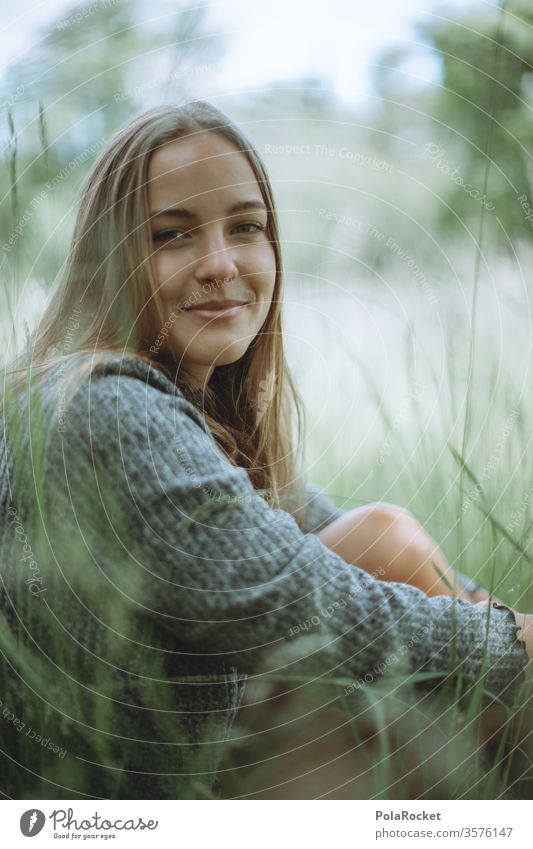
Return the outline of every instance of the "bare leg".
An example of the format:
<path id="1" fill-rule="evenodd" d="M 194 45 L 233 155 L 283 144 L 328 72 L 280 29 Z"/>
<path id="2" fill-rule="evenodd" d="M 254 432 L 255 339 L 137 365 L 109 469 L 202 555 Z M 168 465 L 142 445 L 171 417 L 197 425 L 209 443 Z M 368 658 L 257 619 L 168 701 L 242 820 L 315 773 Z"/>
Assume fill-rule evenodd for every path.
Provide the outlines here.
<path id="1" fill-rule="evenodd" d="M 459 584 L 452 569 L 437 544 L 409 511 L 395 505 L 384 502 L 377 502 L 347 512 L 344 516 L 333 522 L 317 534 L 322 542 L 345 560 L 386 581 L 409 583 L 423 590 L 428 596 L 451 595 L 474 603 L 488 599 L 489 595 L 483 588 L 470 596 Z M 439 572 L 443 574 L 446 580 L 441 579 Z M 378 572 L 385 569 L 385 575 Z"/>

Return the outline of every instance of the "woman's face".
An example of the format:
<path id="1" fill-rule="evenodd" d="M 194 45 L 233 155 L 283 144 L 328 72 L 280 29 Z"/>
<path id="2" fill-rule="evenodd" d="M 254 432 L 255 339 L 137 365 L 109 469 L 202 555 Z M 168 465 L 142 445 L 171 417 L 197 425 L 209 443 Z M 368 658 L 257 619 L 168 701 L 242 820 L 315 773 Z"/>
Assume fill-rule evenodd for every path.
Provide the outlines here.
<path id="1" fill-rule="evenodd" d="M 206 384 L 215 366 L 233 363 L 243 356 L 266 319 L 272 299 L 276 274 L 275 255 L 267 234 L 267 211 L 253 171 L 246 157 L 224 138 L 207 130 L 192 137 L 175 140 L 160 147 L 152 155 L 149 168 L 149 197 L 153 251 L 152 260 L 154 271 L 166 309 L 166 327 L 158 328 L 152 352 L 161 351 L 175 359 L 181 369 L 199 386 Z"/>

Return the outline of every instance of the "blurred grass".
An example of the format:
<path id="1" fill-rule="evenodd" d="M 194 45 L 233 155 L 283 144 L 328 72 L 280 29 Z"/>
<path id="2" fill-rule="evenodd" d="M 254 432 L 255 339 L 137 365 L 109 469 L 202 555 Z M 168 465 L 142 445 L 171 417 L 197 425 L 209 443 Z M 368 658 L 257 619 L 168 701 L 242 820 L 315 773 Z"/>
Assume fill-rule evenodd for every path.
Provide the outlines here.
<path id="1" fill-rule="evenodd" d="M 530 536 L 533 509 L 530 441 L 533 430 L 533 413 L 528 395 L 532 367 L 523 347 L 530 333 L 529 316 L 525 309 L 520 317 L 506 301 L 505 292 L 488 294 L 480 305 L 480 335 L 471 398 L 472 436 L 461 456 L 462 427 L 467 393 L 468 317 L 455 314 L 454 292 L 439 288 L 438 316 L 421 303 L 415 288 L 404 280 L 400 291 L 392 270 L 390 290 L 380 293 L 371 283 L 354 282 L 353 295 L 307 296 L 303 282 L 290 300 L 286 331 L 292 362 L 308 409 L 309 431 L 306 449 L 310 476 L 328 491 L 338 506 L 346 508 L 378 500 L 392 501 L 410 509 L 440 544 L 452 565 L 489 586 L 493 568 L 500 598 L 526 612 L 533 609 Z M 463 495 L 460 490 L 461 467 L 467 471 Z M 398 307 L 394 316 L 388 306 Z M 516 288 L 521 287 L 517 270 Z"/>
<path id="2" fill-rule="evenodd" d="M 346 508 L 384 499 L 408 507 L 438 541 L 453 566 L 478 579 L 513 607 L 526 612 L 533 610 L 531 579 L 533 489 L 528 452 L 533 420 L 526 390 L 530 382 L 530 362 L 519 355 L 530 326 L 527 312 L 517 315 L 512 302 L 521 285 L 519 272 L 511 281 L 508 268 L 505 289 L 481 299 L 476 373 L 471 398 L 472 437 L 463 458 L 460 449 L 467 384 L 468 318 L 457 314 L 455 293 L 440 286 L 437 317 L 434 305 L 421 302 L 417 289 L 407 278 L 398 283 L 394 272 L 377 287 L 373 280 L 345 281 L 344 293 L 320 294 L 325 280 L 288 274 L 285 323 L 288 356 L 306 405 L 309 427 L 305 451 L 310 477 L 328 491 L 337 505 Z M 237 721 L 221 774 L 223 793 L 230 797 L 299 798 L 298 794 L 346 793 L 348 798 L 489 798 L 527 793 L 529 772 L 527 734 L 514 714 L 504 720 L 490 748 L 483 740 L 480 717 L 482 688 L 475 689 L 467 712 L 457 710 L 452 689 L 435 704 L 413 699 L 407 688 L 366 693 L 372 705 L 336 703 L 345 714 L 324 741 L 323 762 L 312 768 L 309 759 L 328 706 L 338 699 L 346 682 L 333 679 L 318 688 L 297 689 L 284 704 L 259 694 L 254 708 L 244 707 Z M 330 746 L 355 746 L 354 760 L 329 763 Z M 253 703 L 256 683 L 252 682 L 247 699 Z M 467 482 L 461 498 L 461 466 Z M 284 679 L 277 683 L 290 690 L 291 682 Z M 418 729 L 427 729 L 419 740 Z"/>
<path id="3" fill-rule="evenodd" d="M 280 677 L 273 686 L 272 677 L 253 680 L 247 687 L 246 698 L 232 731 L 232 740 L 221 765 L 220 774 L 223 798 L 272 799 L 473 799 L 528 798 L 531 775 L 531 710 L 482 706 L 483 688 L 476 685 L 470 695 L 470 709 L 459 708 L 451 680 L 429 696 L 412 688 L 418 682 L 431 683 L 431 674 L 418 674 L 407 680 L 400 676 L 388 677 L 345 695 L 344 685 L 354 683 L 326 678 L 311 682 Z"/>
<path id="4" fill-rule="evenodd" d="M 522 612 L 532 611 L 533 472 L 530 449 L 533 415 L 529 398 L 531 331 L 527 269 L 533 258 L 530 243 L 513 244 L 514 261 L 492 253 L 490 243 L 482 256 L 465 218 L 462 238 L 443 240 L 437 213 L 450 183 L 421 152 L 444 128 L 421 115 L 402 132 L 392 124 L 390 133 L 344 107 L 324 105 L 313 114 L 300 100 L 265 94 L 251 104 L 227 101 L 232 115 L 250 135 L 268 166 L 281 219 L 286 272 L 285 333 L 289 359 L 308 410 L 307 463 L 310 476 L 344 509 L 386 499 L 410 509 L 442 547 L 449 561 Z M 4 165 L 0 172 L 2 246 L 22 227 L 11 249 L 1 251 L 0 330 L 2 358 L 8 357 L 37 320 L 71 235 L 76 192 L 102 141 L 147 100 L 186 94 L 188 87 L 168 76 L 180 65 L 219 55 L 206 48 L 203 18 L 180 17 L 162 44 L 158 33 L 135 30 L 133 8 L 110 8 L 89 21 L 93 40 L 85 45 L 81 28 L 51 29 L 28 69 L 17 69 L 25 96 L 3 113 Z M 354 783 L 345 764 L 331 767 L 327 785 L 336 788 L 345 776 L 348 798 L 495 798 L 514 792 L 526 794 L 531 752 L 517 743 L 526 712 L 504 722 L 492 745 L 490 766 L 482 748 L 479 716 L 481 691 L 475 689 L 467 713 L 458 710 L 451 692 L 429 705 L 401 688 L 367 688 L 360 700 L 342 700 L 346 730 L 341 742 L 353 741 L 363 768 Z M 253 681 L 235 729 L 222 775 L 225 796 L 324 794 L 327 781 L 319 768 L 305 778 L 305 744 L 324 733 L 324 710 L 338 699 L 346 682 L 331 680 L 319 688 L 298 688 L 298 699 L 274 695 Z M 118 59 L 111 73 L 92 75 L 103 40 Z M 162 87 L 136 60 L 154 49 Z M 473 322 L 476 327 L 474 372 L 469 371 Z M 31 660 L 19 655 L 26 680 L 32 681 Z M 178 49 L 184 33 L 190 46 L 185 59 Z M 16 657 L 18 647 L 2 642 L 3 651 Z M 131 93 L 140 81 L 144 87 L 140 100 Z M 291 767 L 287 753 L 302 746 Z M 471 426 L 463 439 L 467 403 Z M 44 694 L 47 684 L 36 677 L 36 689 Z M 68 696 L 75 705 L 79 694 L 73 686 Z M 37 92 L 30 86 L 32 75 L 41 81 Z M 323 763 L 332 757 L 326 738 Z"/>

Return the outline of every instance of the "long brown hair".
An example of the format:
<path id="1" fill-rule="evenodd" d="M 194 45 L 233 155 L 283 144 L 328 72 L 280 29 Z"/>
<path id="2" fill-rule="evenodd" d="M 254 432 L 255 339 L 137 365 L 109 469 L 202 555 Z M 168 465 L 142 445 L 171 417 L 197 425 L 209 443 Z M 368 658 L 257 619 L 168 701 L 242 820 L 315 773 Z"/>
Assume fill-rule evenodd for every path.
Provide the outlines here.
<path id="1" fill-rule="evenodd" d="M 134 354 L 166 373 L 191 401 L 202 406 L 205 419 L 217 441 L 233 464 L 245 467 L 255 488 L 265 490 L 271 506 L 298 507 L 303 490 L 299 451 L 303 443 L 304 409 L 289 372 L 284 353 L 281 325 L 282 267 L 278 225 L 272 190 L 264 164 L 250 141 L 224 113 L 205 100 L 182 104 L 162 105 L 142 114 L 113 136 L 91 169 L 83 187 L 70 249 L 57 283 L 38 326 L 28 340 L 28 349 L 10 365 L 17 382 L 40 379 L 59 366 L 63 373 L 62 387 L 67 396 L 93 368 L 111 354 Z M 200 398 L 181 373 L 173 373 L 161 357 L 149 351 L 165 320 L 165 311 L 149 261 L 153 249 L 149 225 L 148 172 L 150 157 L 157 148 L 170 141 L 208 130 L 220 134 L 245 155 L 254 173 L 268 211 L 267 234 L 275 252 L 276 274 L 272 303 L 263 326 L 243 356 L 235 363 L 216 367 Z"/>

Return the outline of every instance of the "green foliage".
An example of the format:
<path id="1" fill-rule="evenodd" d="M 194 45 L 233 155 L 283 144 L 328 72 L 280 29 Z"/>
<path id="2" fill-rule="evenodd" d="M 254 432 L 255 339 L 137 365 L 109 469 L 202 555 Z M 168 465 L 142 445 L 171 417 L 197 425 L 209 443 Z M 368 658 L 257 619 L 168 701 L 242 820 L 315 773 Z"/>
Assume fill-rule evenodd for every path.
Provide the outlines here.
<path id="1" fill-rule="evenodd" d="M 423 148 L 433 143 L 433 160 L 427 150 L 425 156 L 433 163 L 434 175 L 425 175 L 436 186 L 441 202 L 436 204 L 436 228 L 446 237 L 463 238 L 468 230 L 475 233 L 483 204 L 479 199 L 486 197 L 487 209 L 485 225 L 488 238 L 510 252 L 514 240 L 531 238 L 531 225 L 518 199 L 525 193 L 531 203 L 530 181 L 532 160 L 533 124 L 531 85 L 533 66 L 533 13 L 531 5 L 521 0 L 511 0 L 498 7 L 480 6 L 457 12 L 455 18 L 433 17 L 420 22 L 417 28 L 420 39 L 433 51 L 441 67 L 440 82 L 415 93 L 404 90 L 402 67 L 410 55 L 405 51 L 394 50 L 385 55 L 377 83 L 382 96 L 393 103 L 384 120 L 389 130 L 400 136 L 407 135 Z M 490 164 L 490 175 L 485 186 L 487 159 Z"/>
<path id="2" fill-rule="evenodd" d="M 19 291 L 28 278 L 41 280 L 48 289 L 64 260 L 64 246 L 70 237 L 74 215 L 73 202 L 87 170 L 108 138 L 138 112 L 163 101 L 180 101 L 188 97 L 197 79 L 213 74 L 222 51 L 220 39 L 206 29 L 206 7 L 179 7 L 157 24 L 142 21 L 147 9 L 139 2 L 80 3 L 58 14 L 30 53 L 11 65 L 0 85 L 0 141 L 7 167 L 0 168 L 0 195 L 12 201 L 0 203 L 0 250 L 3 255 L 2 278 Z M 9 249 L 1 251 L 7 242 Z"/>
<path id="3" fill-rule="evenodd" d="M 441 64 L 441 84 L 406 90 L 402 68 L 408 54 L 395 50 L 384 56 L 375 84 L 381 100 L 373 114 L 362 114 L 329 102 L 313 80 L 307 93 L 260 93 L 238 107 L 258 144 L 309 145 L 309 155 L 264 154 L 285 219 L 287 269 L 301 276 L 304 293 L 351 289 L 355 280 L 370 279 L 372 320 L 379 314 L 379 286 L 386 283 L 395 298 L 403 286 L 407 259 L 420 262 L 441 301 L 429 318 L 421 313 L 419 292 L 407 299 L 407 312 L 424 339 L 383 333 L 388 354 L 407 379 L 428 386 L 426 399 L 412 399 L 406 414 L 386 387 L 371 349 L 335 349 L 339 328 L 318 328 L 310 341 L 323 357 L 339 403 L 323 419 L 324 401 L 316 374 L 307 363 L 300 381 L 314 416 L 308 456 L 323 458 L 313 469 L 313 477 L 346 507 L 384 499 L 408 506 L 442 545 L 450 561 L 464 572 L 478 577 L 512 605 L 531 611 L 532 467 L 528 448 L 533 425 L 528 398 L 519 390 L 523 349 L 512 350 L 501 375 L 492 337 L 479 340 L 480 359 L 498 372 L 478 371 L 469 399 L 474 427 L 465 447 L 460 441 L 467 362 L 459 337 L 471 329 L 457 321 L 458 282 L 472 272 L 473 242 L 483 213 L 483 244 L 513 249 L 532 232 L 519 198 L 524 193 L 533 207 L 530 185 L 533 11 L 528 0 L 511 0 L 503 10 L 460 12 L 456 20 L 422 22 L 418 31 Z M 36 279 L 46 292 L 61 265 L 73 222 L 72 202 L 86 172 L 107 137 L 135 114 L 153 103 L 187 97 L 196 70 L 209 65 L 213 71 L 222 52 L 221 40 L 207 29 L 204 8 L 178 8 L 171 17 L 143 26 L 141 3 L 79 4 L 61 13 L 29 55 L 14 65 L 2 83 L 0 121 L 4 142 L 0 173 L 2 245 L 15 237 L 0 269 L 7 308 L 3 313 L 4 333 L 32 322 L 24 287 Z M 15 798 L 74 798 L 79 787 L 97 796 L 122 797 L 128 777 L 120 772 L 133 756 L 126 710 L 122 730 L 109 734 L 113 701 L 130 701 L 131 693 L 115 669 L 140 669 L 137 647 L 156 638 L 136 616 L 131 598 L 142 597 L 142 580 L 117 592 L 123 563 L 117 555 L 117 574 L 103 577 L 94 569 L 81 538 L 69 528 L 58 544 L 64 554 L 58 564 L 49 556 L 45 523 L 30 530 L 38 561 L 47 567 L 42 605 L 21 581 L 8 585 L 17 627 L 0 629 L 2 700 L 27 726 L 12 736 L 4 764 Z M 443 725 L 438 725 L 435 708 L 386 689 L 364 693 L 371 705 L 343 703 L 357 740 L 359 714 L 367 709 L 376 725 L 376 755 L 360 791 L 378 798 L 407 798 L 415 786 L 398 765 L 387 727 L 409 704 L 410 718 L 401 731 L 403 744 L 413 743 L 413 728 L 430 728 L 415 756 L 431 798 L 496 798 L 510 791 L 517 751 L 508 756 L 508 727 L 501 735 L 491 770 L 479 756 L 474 719 L 483 693 L 476 689 L 465 721 L 451 690 L 442 695 Z M 19 414 L 3 410 L 16 449 L 14 484 L 20 487 L 30 471 L 36 517 L 47 500 L 43 458 L 49 415 L 35 408 L 32 462 L 19 439 Z M 154 712 L 154 732 L 161 741 L 175 741 L 173 706 L 163 668 L 152 658 L 134 699 Z M 267 743 L 256 771 L 241 767 L 237 726 L 226 764 L 226 795 L 243 795 L 277 776 Z M 96 654 L 91 638 L 79 645 L 64 621 L 54 616 L 53 599 L 67 588 L 74 603 L 87 605 L 102 641 Z M 519 319 L 504 324 L 504 333 L 528 340 L 522 289 L 511 288 Z M 201 775 L 184 787 L 178 775 L 168 780 L 173 794 L 201 798 L 209 795 Z M 494 210 L 484 210 L 438 163 L 456 171 L 494 203 Z M 324 681 L 327 692 L 308 693 L 310 712 L 337 698 L 346 681 Z M 24 731 L 41 728 L 68 753 L 61 759 L 36 744 Z M 487 468 L 510 409 L 517 409 L 513 433 L 491 467 Z M 437 360 L 435 337 L 441 321 L 448 324 L 444 366 Z M 111 513 L 119 519 L 111 472 L 101 477 Z M 338 221 L 341 215 L 377 225 L 378 236 Z M 316 152 L 315 145 L 351 151 L 359 161 Z M 433 162 L 423 151 L 431 143 L 444 150 Z M 386 247 L 388 237 L 397 239 L 405 258 Z M 103 523 L 97 532 L 112 546 L 111 529 Z M 299 343 L 305 331 L 299 315 L 293 325 Z M 195 754 L 194 769 L 201 773 L 204 750 Z M 319 303 L 329 315 L 336 309 L 333 300 Z M 344 424 L 344 433 L 332 435 L 332 421 Z M 396 301 L 386 309 L 397 315 L 405 306 Z M 362 321 L 345 333 L 355 337 L 362 331 Z M 357 393 L 356 403 L 347 418 L 347 400 Z M 339 217 L 320 218 L 322 206 Z M 281 102 L 289 120 L 279 120 Z M 490 311 L 481 316 L 491 330 Z M 426 417 L 432 403 L 436 421 Z M 22 302 L 22 316 L 12 308 Z"/>

